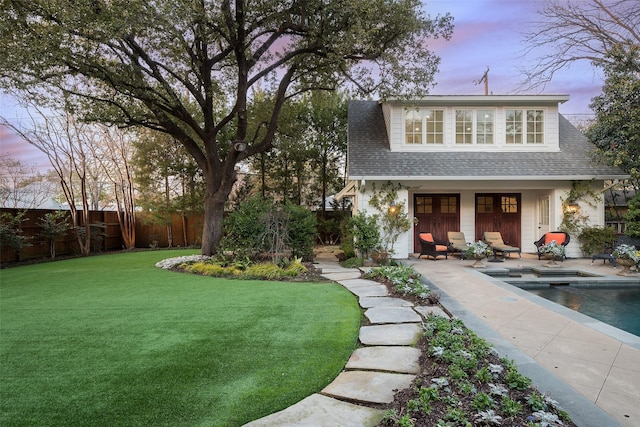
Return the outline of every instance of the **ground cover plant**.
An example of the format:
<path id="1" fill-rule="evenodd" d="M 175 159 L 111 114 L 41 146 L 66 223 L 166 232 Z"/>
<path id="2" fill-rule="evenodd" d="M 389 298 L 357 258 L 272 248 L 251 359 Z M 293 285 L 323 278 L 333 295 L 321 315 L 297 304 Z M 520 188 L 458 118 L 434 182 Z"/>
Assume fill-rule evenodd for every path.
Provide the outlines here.
<path id="1" fill-rule="evenodd" d="M 356 345 L 361 316 L 355 298 L 338 284 L 224 279 L 178 273 L 155 267 L 155 262 L 194 251 L 148 251 L 74 259 L 0 270 L 0 425 L 95 426 L 135 425 L 172 426 L 206 425 L 217 426 L 240 425 L 284 408 L 321 389 L 337 376 Z"/>
<path id="2" fill-rule="evenodd" d="M 398 392 L 393 403 L 385 413 L 381 426 L 469 427 L 474 426 L 542 427 L 575 426 L 557 402 L 532 387 L 530 379 L 520 374 L 512 361 L 498 356 L 491 344 L 466 328 L 460 319 L 451 319 L 439 316 L 430 316 L 423 324 L 425 332 L 418 345 L 422 352 L 420 361 L 421 369 L 412 387 Z M 391 294 L 412 302 L 416 305 L 438 305 L 439 297 L 410 265 L 389 265 L 370 269 L 362 276 L 386 284 Z"/>

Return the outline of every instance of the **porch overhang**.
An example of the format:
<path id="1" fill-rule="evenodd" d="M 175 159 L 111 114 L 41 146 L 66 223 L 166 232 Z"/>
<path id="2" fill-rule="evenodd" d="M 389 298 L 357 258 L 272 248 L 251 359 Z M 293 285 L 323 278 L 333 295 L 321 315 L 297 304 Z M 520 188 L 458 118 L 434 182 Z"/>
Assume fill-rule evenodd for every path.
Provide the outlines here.
<path id="1" fill-rule="evenodd" d="M 340 201 L 341 200 L 345 197 L 351 197 L 355 196 L 356 192 L 357 181 L 351 180 L 350 180 L 344 188 L 337 193 L 334 197 L 336 201 Z"/>

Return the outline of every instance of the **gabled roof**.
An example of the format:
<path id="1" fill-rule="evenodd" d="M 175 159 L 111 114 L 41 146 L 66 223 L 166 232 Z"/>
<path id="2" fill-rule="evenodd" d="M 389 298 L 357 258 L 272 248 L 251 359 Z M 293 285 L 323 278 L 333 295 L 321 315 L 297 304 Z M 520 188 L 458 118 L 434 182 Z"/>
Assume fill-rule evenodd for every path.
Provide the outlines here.
<path id="1" fill-rule="evenodd" d="M 589 154 L 595 147 L 567 120 L 561 114 L 559 119 L 560 152 L 527 152 L 465 151 L 391 152 L 381 105 L 378 101 L 350 101 L 348 105 L 348 174 L 350 180 L 369 179 L 413 179 L 436 180 L 498 179 L 537 180 L 543 179 L 556 180 L 623 179 L 629 176 L 619 169 L 603 164 L 594 164 Z"/>

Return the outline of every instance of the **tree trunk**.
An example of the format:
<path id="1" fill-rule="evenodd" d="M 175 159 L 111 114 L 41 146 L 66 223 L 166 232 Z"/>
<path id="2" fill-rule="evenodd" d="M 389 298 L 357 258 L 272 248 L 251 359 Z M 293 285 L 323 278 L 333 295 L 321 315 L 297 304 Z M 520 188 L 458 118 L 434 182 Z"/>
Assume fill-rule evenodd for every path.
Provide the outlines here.
<path id="1" fill-rule="evenodd" d="M 211 256 L 217 252 L 223 233 L 223 227 L 224 205 L 228 195 L 219 190 L 205 197 L 204 215 L 204 219 L 202 239 L 202 246 L 201 251 L 202 255 Z"/>

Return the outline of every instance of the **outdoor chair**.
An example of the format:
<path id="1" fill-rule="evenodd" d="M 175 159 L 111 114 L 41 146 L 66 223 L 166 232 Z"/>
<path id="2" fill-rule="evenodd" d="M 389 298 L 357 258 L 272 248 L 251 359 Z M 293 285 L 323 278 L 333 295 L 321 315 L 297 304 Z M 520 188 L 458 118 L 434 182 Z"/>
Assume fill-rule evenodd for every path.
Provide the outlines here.
<path id="1" fill-rule="evenodd" d="M 592 260 L 591 264 L 598 259 L 602 259 L 605 264 L 608 260 L 612 265 L 615 269 L 617 267 L 617 263 L 615 257 L 613 256 L 613 252 L 617 246 L 624 244 L 630 245 L 636 247 L 636 249 L 640 250 L 640 238 L 634 238 L 624 235 L 620 235 L 617 240 L 613 245 L 609 244 L 604 247 L 602 253 L 592 255 Z"/>
<path id="2" fill-rule="evenodd" d="M 421 247 L 420 255 L 417 257 L 425 256 L 432 257 L 435 262 L 438 256 L 443 256 L 448 260 L 448 249 L 447 245 L 443 242 L 438 241 L 433 237 L 432 233 L 420 232 L 418 235 L 418 237 Z"/>
<path id="3" fill-rule="evenodd" d="M 562 245 L 566 248 L 570 241 L 570 236 L 568 233 L 560 231 L 555 231 L 546 233 L 538 240 L 534 244 L 537 248 L 537 254 L 540 261 L 542 255 L 541 250 L 542 246 L 546 245 L 552 241 L 555 241 L 558 245 Z M 564 259 L 566 259 L 566 250 L 565 252 Z"/>
<path id="4" fill-rule="evenodd" d="M 517 253 L 521 259 L 521 252 L 520 248 L 513 246 L 508 245 L 503 239 L 500 232 L 483 232 L 483 239 L 491 248 L 495 254 L 501 253 L 503 260 L 506 255 L 513 253 Z"/>
<path id="5" fill-rule="evenodd" d="M 465 236 L 463 232 L 459 232 L 449 231 L 447 234 L 447 245 L 450 252 L 455 253 L 461 253 L 461 260 L 465 259 L 468 246 Z"/>

